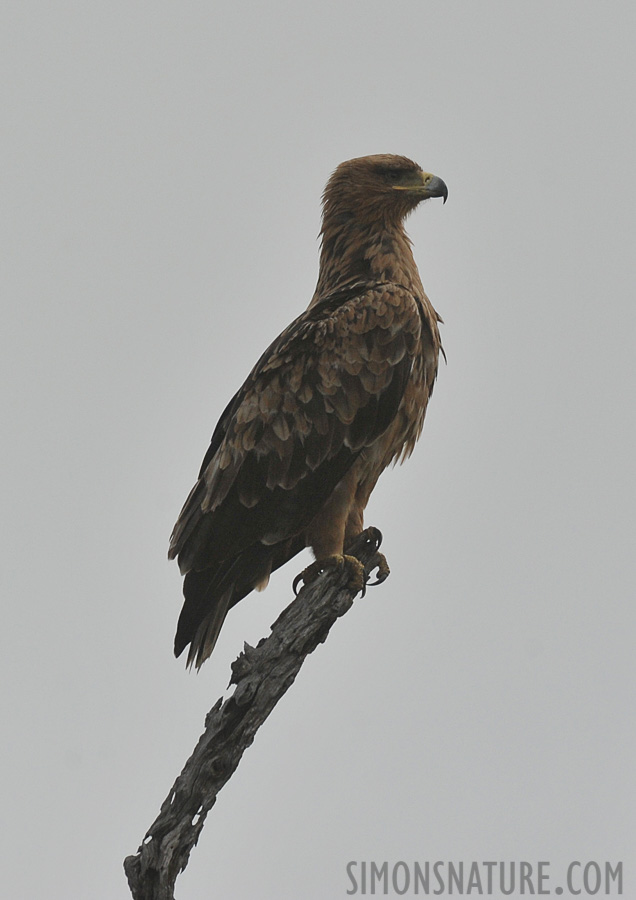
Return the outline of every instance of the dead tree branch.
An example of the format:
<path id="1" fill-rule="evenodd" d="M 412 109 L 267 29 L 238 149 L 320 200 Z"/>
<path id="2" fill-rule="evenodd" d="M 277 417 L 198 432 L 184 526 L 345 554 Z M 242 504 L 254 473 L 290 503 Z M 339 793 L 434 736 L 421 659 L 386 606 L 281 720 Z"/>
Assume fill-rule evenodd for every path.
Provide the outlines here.
<path id="1" fill-rule="evenodd" d="M 125 859 L 124 866 L 133 900 L 174 900 L 174 884 L 179 873 L 184 870 L 217 794 L 235 771 L 246 748 L 253 742 L 256 732 L 295 679 L 307 655 L 326 639 L 333 623 L 351 608 L 355 594 L 347 584 L 347 570 L 329 570 L 303 589 L 272 626 L 272 633 L 254 648 L 246 644 L 243 652 L 232 665 L 231 684 L 237 685 L 233 694 L 224 701 L 220 698 L 206 716 L 204 733 L 174 784 L 136 854 Z M 380 533 L 370 527 L 346 551 L 364 563 L 367 576 L 378 566 Z"/>

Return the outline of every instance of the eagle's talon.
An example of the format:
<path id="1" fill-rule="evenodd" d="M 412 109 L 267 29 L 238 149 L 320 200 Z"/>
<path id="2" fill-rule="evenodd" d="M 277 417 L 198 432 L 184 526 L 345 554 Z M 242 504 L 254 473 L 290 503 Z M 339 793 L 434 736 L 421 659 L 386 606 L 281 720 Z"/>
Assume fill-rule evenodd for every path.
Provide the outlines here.
<path id="1" fill-rule="evenodd" d="M 376 586 L 384 582 L 388 577 L 390 573 L 390 568 L 384 554 L 377 553 L 374 563 L 373 570 L 377 569 L 376 581 L 371 582 L 367 582 L 367 586 Z"/>
<path id="2" fill-rule="evenodd" d="M 324 561 L 319 561 L 317 560 L 299 573 L 295 578 L 292 585 L 294 593 L 297 597 L 298 591 L 298 585 L 302 582 L 303 586 L 306 586 L 316 580 L 325 568 Z M 332 558 L 337 560 L 337 557 Z"/>
<path id="3" fill-rule="evenodd" d="M 356 557 L 349 555 L 336 555 L 317 560 L 296 576 L 293 582 L 292 587 L 295 595 L 298 595 L 298 587 L 301 582 L 306 586 L 316 580 L 321 574 L 329 569 L 347 568 L 349 577 L 347 583 L 347 587 L 356 593 L 360 593 L 364 596 L 366 589 L 366 583 L 364 566 Z"/>
<path id="4" fill-rule="evenodd" d="M 369 526 L 366 531 L 368 543 L 372 546 L 377 552 L 381 545 L 383 540 L 383 536 L 381 531 L 377 527 Z"/>
<path id="5" fill-rule="evenodd" d="M 300 582 L 304 581 L 304 570 L 297 574 L 293 581 L 292 585 L 292 589 L 295 596 L 297 596 L 299 591 L 298 585 L 299 587 Z"/>
<path id="6" fill-rule="evenodd" d="M 374 551 L 378 551 L 382 543 L 383 537 L 382 532 L 377 528 L 373 526 L 369 526 L 348 544 L 344 551 L 352 551 L 356 550 L 360 552 L 363 546 Z"/>

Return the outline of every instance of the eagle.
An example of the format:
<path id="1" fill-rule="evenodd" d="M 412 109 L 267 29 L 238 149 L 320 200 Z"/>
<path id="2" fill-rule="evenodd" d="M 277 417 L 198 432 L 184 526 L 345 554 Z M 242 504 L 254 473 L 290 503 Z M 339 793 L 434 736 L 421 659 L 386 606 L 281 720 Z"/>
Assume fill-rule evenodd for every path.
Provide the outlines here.
<path id="1" fill-rule="evenodd" d="M 324 189 L 319 277 L 311 303 L 265 351 L 219 418 L 196 482 L 181 511 L 171 537 L 169 559 L 177 558 L 184 580 L 184 603 L 177 626 L 174 649 L 177 658 L 189 644 L 187 665 L 199 667 L 211 654 L 228 611 L 254 589 L 264 589 L 271 573 L 308 546 L 316 559 L 298 578 L 308 584 L 329 567 L 346 567 L 350 584 L 356 591 L 364 589 L 364 566 L 345 550 L 362 532 L 364 510 L 381 473 L 389 465 L 409 457 L 420 434 L 442 351 L 438 324 L 441 320 L 423 290 L 403 221 L 423 199 L 448 196 L 446 184 L 404 156 L 383 154 L 347 160 L 336 168 Z"/>

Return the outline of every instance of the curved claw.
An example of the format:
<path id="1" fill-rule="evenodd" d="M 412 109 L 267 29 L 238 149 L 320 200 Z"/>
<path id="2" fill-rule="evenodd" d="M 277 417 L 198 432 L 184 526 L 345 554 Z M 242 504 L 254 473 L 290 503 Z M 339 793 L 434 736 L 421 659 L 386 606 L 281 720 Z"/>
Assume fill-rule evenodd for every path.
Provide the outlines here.
<path id="1" fill-rule="evenodd" d="M 303 586 L 311 583 L 331 565 L 332 566 L 337 562 L 338 558 L 334 557 L 323 560 L 318 560 L 308 566 L 299 573 L 294 579 L 292 586 L 295 595 L 297 596 L 299 591 L 299 585 L 302 581 Z"/>
<path id="2" fill-rule="evenodd" d="M 374 545 L 376 551 L 378 551 L 381 545 L 383 540 L 383 536 L 381 531 L 377 527 L 373 526 L 369 526 L 366 530 L 368 542 Z"/>
<path id="3" fill-rule="evenodd" d="M 368 586 L 376 586 L 384 582 L 388 577 L 390 573 L 390 568 L 384 554 L 377 553 L 377 557 L 374 561 L 374 569 L 377 569 L 377 574 L 375 582 L 367 582 Z"/>
<path id="4" fill-rule="evenodd" d="M 371 587 L 380 585 L 388 576 L 386 576 L 381 578 L 379 577 L 375 579 L 377 580 L 372 581 L 368 581 L 365 586 L 365 588 L 367 587 Z"/>
<path id="5" fill-rule="evenodd" d="M 346 568 L 349 574 L 348 587 L 357 593 L 362 592 L 363 597 L 366 590 L 363 564 L 354 556 L 346 555 L 335 555 L 314 562 L 295 577 L 292 586 L 295 595 L 298 596 L 298 587 L 301 582 L 305 585 L 310 584 L 324 572 L 329 569 Z"/>
<path id="6" fill-rule="evenodd" d="M 381 531 L 377 528 L 373 526 L 369 526 L 352 540 L 345 548 L 345 553 L 355 555 L 363 553 L 367 556 L 369 552 L 376 553 L 381 545 L 383 538 Z"/>

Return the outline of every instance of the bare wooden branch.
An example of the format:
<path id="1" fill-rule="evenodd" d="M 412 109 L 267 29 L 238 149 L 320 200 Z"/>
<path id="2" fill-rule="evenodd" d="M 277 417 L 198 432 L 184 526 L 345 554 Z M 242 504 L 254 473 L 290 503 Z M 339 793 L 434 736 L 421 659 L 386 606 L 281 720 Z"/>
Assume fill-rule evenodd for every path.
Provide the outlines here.
<path id="1" fill-rule="evenodd" d="M 134 900 L 174 900 L 174 884 L 179 873 L 184 870 L 204 824 L 208 812 L 214 804 L 218 793 L 237 768 L 244 751 L 253 742 L 256 732 L 295 679 L 307 655 L 326 639 L 333 623 L 352 607 L 355 592 L 347 585 L 348 575 L 345 569 L 329 570 L 303 589 L 272 626 L 272 633 L 254 648 L 246 644 L 243 652 L 232 665 L 231 684 L 237 685 L 233 694 L 224 701 L 220 698 L 206 716 L 205 730 L 162 806 L 159 815 L 148 831 L 137 853 L 124 859 L 124 867 Z M 384 558 L 377 552 L 381 536 L 377 529 L 369 528 L 346 550 L 364 564 L 367 577 Z"/>

